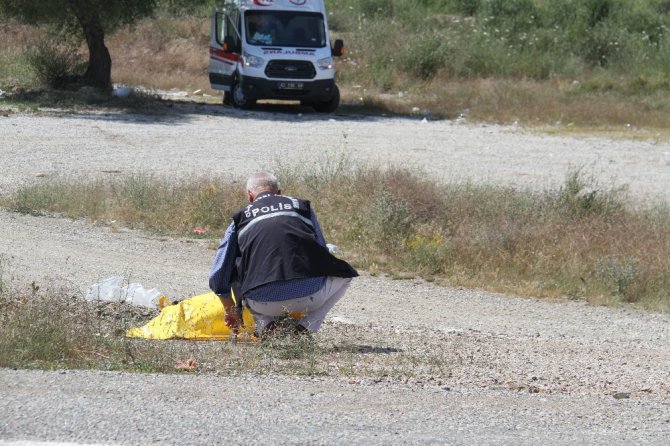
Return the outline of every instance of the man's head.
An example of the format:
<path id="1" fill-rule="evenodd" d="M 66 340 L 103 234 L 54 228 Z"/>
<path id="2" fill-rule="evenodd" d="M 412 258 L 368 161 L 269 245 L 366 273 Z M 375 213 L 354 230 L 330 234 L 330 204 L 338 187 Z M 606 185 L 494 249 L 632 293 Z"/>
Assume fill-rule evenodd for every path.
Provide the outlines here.
<path id="1" fill-rule="evenodd" d="M 252 15 L 249 22 L 253 24 L 255 32 L 269 32 L 270 28 L 270 20 L 268 16 L 264 14 Z"/>
<path id="2" fill-rule="evenodd" d="M 274 175 L 266 172 L 258 172 L 250 177 L 247 181 L 246 185 L 247 195 L 251 203 L 260 193 L 269 192 L 275 194 L 279 194 L 281 193 L 279 181 Z"/>

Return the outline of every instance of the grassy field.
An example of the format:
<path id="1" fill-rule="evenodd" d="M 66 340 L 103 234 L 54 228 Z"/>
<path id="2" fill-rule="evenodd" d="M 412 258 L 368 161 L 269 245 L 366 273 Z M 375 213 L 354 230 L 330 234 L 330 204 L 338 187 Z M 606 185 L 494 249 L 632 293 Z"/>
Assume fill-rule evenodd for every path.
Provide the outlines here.
<path id="1" fill-rule="evenodd" d="M 345 103 L 403 113 L 417 113 L 449 118 L 463 117 L 472 121 L 550 125 L 569 130 L 582 128 L 615 131 L 625 128 L 641 128 L 667 136 L 670 108 L 670 39 L 667 34 L 670 19 L 669 6 L 664 0 L 566 0 L 559 2 L 532 0 L 361 0 L 329 0 L 330 24 L 334 38 L 344 38 L 348 52 L 338 63 L 338 75 Z M 213 94 L 208 84 L 209 7 L 206 2 L 192 8 L 165 0 L 155 17 L 112 33 L 107 40 L 113 59 L 113 80 L 118 83 Z M 82 69 L 73 54 L 73 45 L 65 45 L 57 32 L 10 23 L 0 24 L 0 88 L 7 90 L 39 88 L 46 81 L 39 68 L 58 72 L 65 66 L 75 71 Z"/>

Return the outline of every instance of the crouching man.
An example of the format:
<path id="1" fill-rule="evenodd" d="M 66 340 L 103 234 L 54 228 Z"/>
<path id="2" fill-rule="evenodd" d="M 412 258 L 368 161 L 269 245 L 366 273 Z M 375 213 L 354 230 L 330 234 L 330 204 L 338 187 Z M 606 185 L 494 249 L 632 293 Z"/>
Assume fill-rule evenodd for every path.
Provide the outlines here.
<path id="1" fill-rule="evenodd" d="M 296 320 L 295 331 L 317 332 L 330 309 L 342 298 L 352 279 L 359 274 L 348 263 L 333 256 L 328 250 L 316 217 L 308 201 L 281 195 L 280 186 L 276 177 L 268 173 L 258 173 L 247 179 L 246 190 L 250 204 L 235 213 L 216 255 L 209 277 L 210 288 L 219 296 L 226 310 L 225 323 L 235 332 L 239 329 L 242 301 L 246 304 L 254 318 L 257 335 L 264 336 L 276 328 L 278 322 L 290 314 Z M 234 291 L 236 302 L 231 297 L 231 287 Z"/>

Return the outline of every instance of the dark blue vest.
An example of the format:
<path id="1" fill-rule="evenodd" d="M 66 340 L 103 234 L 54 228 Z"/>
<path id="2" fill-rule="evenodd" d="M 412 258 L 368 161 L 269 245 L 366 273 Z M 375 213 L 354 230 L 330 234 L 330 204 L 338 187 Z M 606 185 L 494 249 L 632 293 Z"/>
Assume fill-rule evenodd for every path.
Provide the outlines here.
<path id="1" fill-rule="evenodd" d="M 359 275 L 348 263 L 331 255 L 326 248 L 318 243 L 311 219 L 310 201 L 268 193 L 262 193 L 249 205 L 235 213 L 234 217 L 239 250 L 236 260 L 236 281 L 244 297 L 249 290 L 272 282 L 321 276 L 354 277 Z"/>

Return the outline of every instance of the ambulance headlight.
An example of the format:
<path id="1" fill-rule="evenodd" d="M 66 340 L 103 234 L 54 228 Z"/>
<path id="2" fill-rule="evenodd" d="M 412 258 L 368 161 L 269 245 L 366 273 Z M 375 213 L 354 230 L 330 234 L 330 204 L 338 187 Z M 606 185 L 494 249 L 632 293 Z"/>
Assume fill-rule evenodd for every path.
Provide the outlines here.
<path id="1" fill-rule="evenodd" d="M 328 70 L 333 69 L 333 59 L 332 57 L 329 57 L 318 60 L 317 63 L 318 67 L 322 70 Z"/>
<path id="2" fill-rule="evenodd" d="M 257 68 L 261 67 L 264 63 L 264 59 L 246 52 L 243 53 L 244 66 L 248 67 Z"/>

